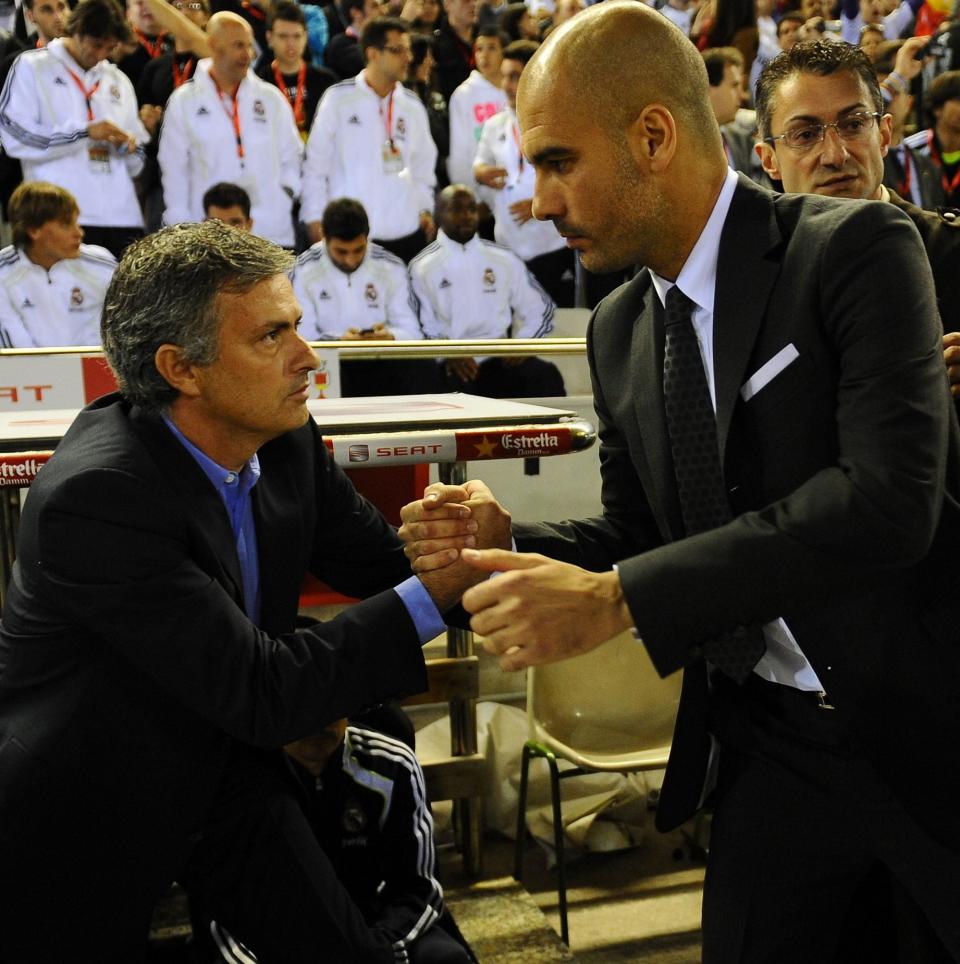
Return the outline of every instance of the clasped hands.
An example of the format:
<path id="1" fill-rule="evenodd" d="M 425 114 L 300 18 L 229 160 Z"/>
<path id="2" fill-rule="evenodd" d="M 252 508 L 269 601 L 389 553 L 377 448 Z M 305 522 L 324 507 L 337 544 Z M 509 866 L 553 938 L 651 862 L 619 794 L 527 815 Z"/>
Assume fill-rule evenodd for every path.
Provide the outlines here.
<path id="1" fill-rule="evenodd" d="M 442 584 L 447 594 L 456 585 L 466 588 L 461 603 L 471 615 L 470 628 L 483 638 L 486 651 L 499 657 L 502 670 L 513 671 L 563 659 L 589 651 L 633 625 L 616 572 L 595 573 L 533 553 L 511 552 L 511 518 L 483 482 L 471 481 L 461 486 L 434 484 L 426 488 L 423 499 L 407 504 L 401 511 L 402 524 L 399 533 L 413 569 L 436 599 L 435 588 Z"/>

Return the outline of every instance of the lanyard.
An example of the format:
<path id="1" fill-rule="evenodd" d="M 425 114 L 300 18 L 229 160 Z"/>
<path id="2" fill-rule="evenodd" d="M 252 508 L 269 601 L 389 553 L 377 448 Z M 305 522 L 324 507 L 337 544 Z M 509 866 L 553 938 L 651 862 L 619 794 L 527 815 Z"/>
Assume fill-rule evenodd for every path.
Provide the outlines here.
<path id="1" fill-rule="evenodd" d="M 167 34 L 163 31 L 151 41 L 139 28 L 133 27 L 134 31 L 140 43 L 148 53 L 150 59 L 154 59 L 163 53 L 165 41 Z"/>
<path id="2" fill-rule="evenodd" d="M 943 160 L 935 143 L 934 132 L 932 128 L 928 134 L 928 144 L 931 157 L 935 162 L 941 173 L 941 181 L 947 200 L 960 185 L 960 168 L 957 169 L 952 179 L 948 179 L 945 172 Z"/>
<path id="3" fill-rule="evenodd" d="M 912 161 L 909 150 L 905 147 L 901 148 L 901 164 L 904 174 L 903 178 L 898 185 L 898 193 L 907 200 L 911 200 L 912 168 Z"/>
<path id="4" fill-rule="evenodd" d="M 385 125 L 387 140 L 392 150 L 396 150 L 392 136 L 393 124 L 393 104 L 395 89 L 392 89 L 389 95 L 387 111 L 387 115 L 385 121 Z M 382 102 L 378 107 L 381 117 L 383 117 Z"/>
<path id="5" fill-rule="evenodd" d="M 84 96 L 87 109 L 87 117 L 88 121 L 94 121 L 94 116 L 92 106 L 92 98 L 97 91 L 100 85 L 99 79 L 89 90 L 83 82 L 69 67 L 64 67 L 76 85 L 80 90 Z"/>
<path id="6" fill-rule="evenodd" d="M 263 21 L 266 19 L 266 15 L 264 11 L 247 0 L 242 0 L 241 5 L 242 9 L 252 18 L 259 21 Z"/>
<path id="7" fill-rule="evenodd" d="M 289 96 L 289 89 L 275 59 L 272 64 L 276 86 L 285 94 L 292 107 L 295 120 L 300 131 L 304 130 L 305 126 L 304 100 L 305 96 L 307 66 L 306 62 L 302 60 L 297 76 L 295 97 L 292 101 Z"/>
<path id="8" fill-rule="evenodd" d="M 174 54 L 172 64 L 173 83 L 174 89 L 178 88 L 188 80 L 192 74 L 197 62 L 195 57 L 191 56 L 184 61 L 182 66 L 178 63 L 176 54 Z"/>
<path id="9" fill-rule="evenodd" d="M 519 173 L 522 177 L 524 166 L 524 157 L 521 146 L 518 126 L 515 121 L 512 126 L 512 132 L 514 141 L 517 148 L 519 163 Z"/>
<path id="10" fill-rule="evenodd" d="M 221 105 L 225 112 L 232 122 L 236 139 L 237 155 L 241 162 L 241 167 L 243 166 L 244 152 L 241 131 L 238 102 L 239 83 L 230 97 L 231 103 L 229 108 L 225 102 L 225 96 L 216 81 L 211 70 L 211 77 L 218 95 Z"/>

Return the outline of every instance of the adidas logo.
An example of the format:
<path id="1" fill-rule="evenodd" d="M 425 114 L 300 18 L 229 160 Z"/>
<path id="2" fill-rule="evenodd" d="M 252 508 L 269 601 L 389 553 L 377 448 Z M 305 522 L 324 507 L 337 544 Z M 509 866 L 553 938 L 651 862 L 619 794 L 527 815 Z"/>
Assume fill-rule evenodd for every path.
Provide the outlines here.
<path id="1" fill-rule="evenodd" d="M 566 269 L 562 274 L 560 280 L 566 282 L 575 280 L 573 271 L 570 269 Z"/>
<path id="2" fill-rule="evenodd" d="M 196 116 L 200 116 L 209 115 L 209 110 L 205 106 L 201 105 L 196 112 Z"/>
<path id="3" fill-rule="evenodd" d="M 66 86 L 66 82 L 65 81 L 62 77 L 58 76 L 57 76 L 54 81 L 55 85 L 59 85 Z"/>
<path id="4" fill-rule="evenodd" d="M 354 114 L 347 119 L 349 124 L 357 125 L 361 125 L 361 121 L 358 115 Z"/>
<path id="5" fill-rule="evenodd" d="M 320 301 L 327 300 L 331 300 L 331 297 L 326 290 L 322 290 L 318 296 Z"/>
<path id="6" fill-rule="evenodd" d="M 447 278 L 443 278 L 439 284 L 440 289 L 451 287 L 451 283 Z"/>
<path id="7" fill-rule="evenodd" d="M 20 308 L 31 308 L 35 307 L 33 303 L 30 300 L 28 296 L 24 300 Z"/>

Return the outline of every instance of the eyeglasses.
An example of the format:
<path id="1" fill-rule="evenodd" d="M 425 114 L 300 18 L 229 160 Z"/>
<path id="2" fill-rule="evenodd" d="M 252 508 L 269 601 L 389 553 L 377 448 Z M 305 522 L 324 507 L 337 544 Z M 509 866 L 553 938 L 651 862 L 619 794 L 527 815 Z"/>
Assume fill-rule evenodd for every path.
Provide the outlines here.
<path id="1" fill-rule="evenodd" d="M 384 45 L 381 49 L 397 56 L 408 56 L 412 57 L 412 51 L 411 47 L 402 45 Z"/>
<path id="2" fill-rule="evenodd" d="M 775 147 L 778 140 L 782 140 L 785 145 L 791 149 L 800 152 L 808 151 L 823 142 L 827 129 L 834 128 L 841 139 L 847 141 L 857 140 L 865 137 L 879 120 L 881 116 L 878 112 L 861 112 L 848 115 L 833 123 L 808 125 L 790 130 L 780 135 L 767 137 L 763 140 Z"/>

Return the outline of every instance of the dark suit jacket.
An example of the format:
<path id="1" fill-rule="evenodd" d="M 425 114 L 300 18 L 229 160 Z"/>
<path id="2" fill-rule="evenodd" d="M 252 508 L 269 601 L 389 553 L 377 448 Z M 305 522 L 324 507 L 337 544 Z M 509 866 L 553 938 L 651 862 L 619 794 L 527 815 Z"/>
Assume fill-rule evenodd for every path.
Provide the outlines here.
<path id="1" fill-rule="evenodd" d="M 919 207 L 903 199 L 889 188 L 890 202 L 910 217 L 920 234 L 930 262 L 936 288 L 938 307 L 945 332 L 960 331 L 960 226 L 931 211 Z"/>
<path id="2" fill-rule="evenodd" d="M 202 831 L 228 757 L 254 752 L 285 766 L 279 747 L 363 706 L 426 688 L 423 661 L 412 620 L 392 587 L 410 574 L 398 537 L 331 461 L 313 423 L 278 438 L 259 450 L 262 475 L 253 491 L 261 578 L 262 613 L 260 629 L 244 616 L 235 541 L 222 501 L 189 453 L 160 420 L 109 396 L 82 411 L 31 491 L 21 522 L 18 554 L 0 632 L 0 961 L 63 961 L 63 946 L 96 947 L 96 961 L 111 961 L 109 934 L 126 955 L 145 935 L 152 903 L 174 877 L 189 852 L 191 837 Z M 369 598 L 333 620 L 294 633 L 300 583 L 307 569 L 346 594 Z"/>
<path id="3" fill-rule="evenodd" d="M 723 232 L 718 264 L 714 333 L 718 436 L 734 521 L 710 532 L 685 539 L 669 451 L 662 397 L 663 324 L 658 300 L 646 270 L 605 300 L 594 313 L 587 338 L 600 429 L 603 517 L 576 523 L 515 527 L 519 546 L 602 570 L 617 562 L 627 602 L 654 663 L 662 676 L 687 666 L 673 749 L 658 815 L 660 828 L 676 826 L 694 811 L 704 782 L 708 696 L 699 643 L 737 625 L 784 617 L 834 702 L 911 810 L 943 833 L 951 833 L 958 783 L 952 759 L 960 729 L 956 686 L 960 673 L 960 632 L 950 614 L 960 596 L 956 547 L 960 532 L 957 427 L 951 417 L 931 278 L 916 230 L 893 205 L 766 193 L 741 176 Z M 739 393 L 748 377 L 790 344 L 799 356 L 747 402 Z"/>
<path id="4" fill-rule="evenodd" d="M 944 203 L 944 192 L 939 171 L 929 157 L 904 145 L 904 150 L 909 151 L 913 176 L 919 180 L 922 208 L 932 210 Z M 883 184 L 892 190 L 901 191 L 905 174 L 895 147 L 891 147 L 884 158 L 884 169 Z"/>

